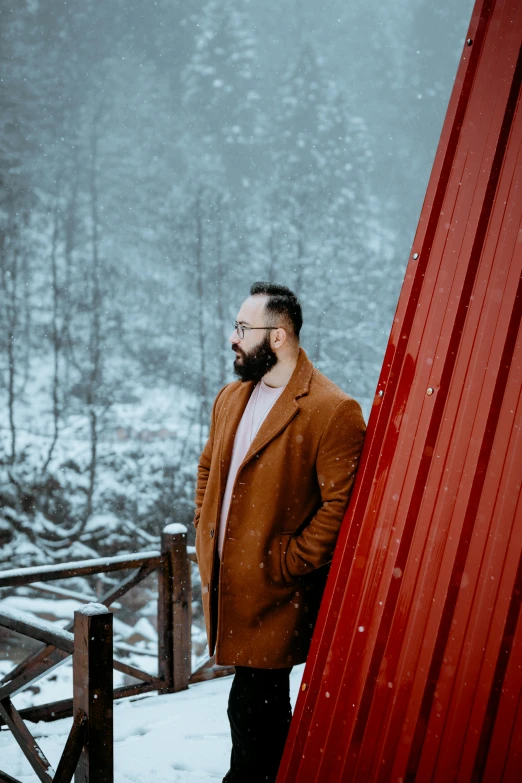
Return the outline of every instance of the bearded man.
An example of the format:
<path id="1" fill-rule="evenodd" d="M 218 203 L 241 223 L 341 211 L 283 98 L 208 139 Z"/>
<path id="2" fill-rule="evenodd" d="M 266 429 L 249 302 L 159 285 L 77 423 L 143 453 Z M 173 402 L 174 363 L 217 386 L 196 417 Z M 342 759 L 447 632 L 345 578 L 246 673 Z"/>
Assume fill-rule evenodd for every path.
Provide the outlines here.
<path id="1" fill-rule="evenodd" d="M 315 368 L 298 342 L 303 317 L 300 302 L 288 288 L 277 284 L 257 282 L 242 305 L 229 340 L 236 355 L 233 368 L 239 379 L 221 389 L 213 405 L 209 437 L 199 461 L 196 495 L 196 545 L 210 655 L 215 652 L 217 664 L 236 666 L 227 708 L 232 738 L 231 765 L 223 783 L 251 783 L 275 781 L 291 718 L 289 679 L 291 668 L 305 660 L 344 512 L 349 498 L 364 437 L 365 425 L 359 404 Z"/>

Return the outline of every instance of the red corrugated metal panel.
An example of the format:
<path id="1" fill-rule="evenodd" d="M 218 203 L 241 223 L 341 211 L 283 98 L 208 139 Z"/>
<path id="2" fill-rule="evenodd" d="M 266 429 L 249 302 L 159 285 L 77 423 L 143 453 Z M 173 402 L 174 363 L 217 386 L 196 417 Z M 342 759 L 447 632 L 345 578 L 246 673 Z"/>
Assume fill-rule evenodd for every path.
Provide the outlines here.
<path id="1" fill-rule="evenodd" d="M 522 472 L 522 336 L 519 329 L 522 312 L 522 2 L 518 0 L 480 0 L 476 4 L 426 196 L 380 378 L 354 495 L 342 530 L 277 783 L 320 783 L 386 781 L 522 781 L 522 506 L 520 495 Z"/>

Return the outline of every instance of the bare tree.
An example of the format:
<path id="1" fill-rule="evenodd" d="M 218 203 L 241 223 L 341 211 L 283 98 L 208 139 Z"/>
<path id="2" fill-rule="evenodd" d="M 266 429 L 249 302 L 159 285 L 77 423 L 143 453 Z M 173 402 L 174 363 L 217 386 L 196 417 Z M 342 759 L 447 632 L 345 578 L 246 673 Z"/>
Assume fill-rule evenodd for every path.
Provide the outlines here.
<path id="1" fill-rule="evenodd" d="M 32 341 L 31 339 L 32 329 L 31 277 L 30 256 L 29 248 L 25 245 L 21 250 L 20 267 L 21 297 L 21 305 L 23 324 L 22 328 L 23 338 L 22 342 L 23 350 L 23 378 L 22 389 L 25 390 L 29 379 Z"/>
<path id="2" fill-rule="evenodd" d="M 203 241 L 203 218 L 202 211 L 203 189 L 199 186 L 195 202 L 195 226 L 196 230 L 194 248 L 196 267 L 196 281 L 198 336 L 200 360 L 200 395 L 201 399 L 199 429 L 200 445 L 203 449 L 204 441 L 204 435 L 207 424 L 207 373 L 205 343 L 205 326 L 204 317 L 205 313 L 204 288 L 203 278 L 204 274 Z"/>
<path id="3" fill-rule="evenodd" d="M 54 449 L 58 440 L 60 416 L 59 395 L 61 340 L 61 331 L 59 322 L 60 312 L 60 297 L 57 260 L 57 250 L 60 226 L 59 225 L 60 212 L 59 203 L 59 180 L 53 213 L 53 228 L 50 258 L 53 302 L 52 303 L 52 334 L 53 356 L 53 379 L 52 392 L 53 414 L 53 438 L 43 467 L 44 473 L 48 469 Z"/>
<path id="4" fill-rule="evenodd" d="M 8 414 L 10 434 L 10 447 L 9 464 L 14 464 L 16 457 L 16 426 L 15 422 L 16 380 L 18 372 L 18 358 L 17 341 L 20 316 L 19 273 L 20 258 L 22 250 L 21 241 L 20 221 L 24 220 L 24 210 L 19 210 L 11 199 L 9 204 L 7 221 L 5 229 L 2 233 L 2 244 L 0 256 L 0 278 L 2 290 L 3 315 L 7 366 L 7 380 Z"/>
<path id="5" fill-rule="evenodd" d="M 64 234 L 64 273 L 62 303 L 62 322 L 65 372 L 64 383 L 65 390 L 69 389 L 73 349 L 71 329 L 73 306 L 72 282 L 73 276 L 73 254 L 76 243 L 79 181 L 79 166 L 78 153 L 79 145 L 75 145 L 70 173 L 71 187 L 67 197 L 67 203 L 65 209 Z"/>
<path id="6" fill-rule="evenodd" d="M 102 369 L 101 336 L 101 314 L 103 303 L 103 294 L 100 282 L 100 274 L 101 270 L 99 245 L 100 239 L 99 230 L 98 185 L 97 178 L 98 156 L 99 126 L 103 110 L 101 105 L 95 113 L 91 127 L 90 140 L 90 158 L 89 181 L 91 229 L 91 250 L 92 254 L 91 275 L 91 286 L 89 352 L 89 361 L 90 365 L 88 375 L 86 400 L 89 414 L 91 457 L 89 467 L 89 483 L 87 493 L 87 501 L 83 519 L 83 530 L 92 513 L 94 492 L 96 479 L 98 446 L 98 420 L 99 388 L 101 383 Z"/>
<path id="7" fill-rule="evenodd" d="M 216 200 L 215 209 L 216 237 L 216 314 L 219 331 L 219 339 L 221 342 L 222 332 L 225 324 L 223 295 L 224 297 L 223 285 L 225 272 L 223 262 L 223 245 L 224 235 L 223 212 L 223 197 L 219 193 Z M 226 376 L 226 370 L 221 348 L 218 354 L 220 357 L 218 363 L 218 378 L 220 387 L 225 386 Z"/>

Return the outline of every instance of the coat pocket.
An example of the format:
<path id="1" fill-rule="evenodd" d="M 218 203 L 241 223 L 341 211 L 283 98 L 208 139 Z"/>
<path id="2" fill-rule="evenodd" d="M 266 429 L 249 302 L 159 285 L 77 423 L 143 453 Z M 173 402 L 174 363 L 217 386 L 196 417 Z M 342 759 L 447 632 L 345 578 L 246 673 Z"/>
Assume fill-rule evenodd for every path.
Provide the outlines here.
<path id="1" fill-rule="evenodd" d="M 291 586 L 298 580 L 289 574 L 286 562 L 286 556 L 291 541 L 294 535 L 294 531 L 282 531 L 280 538 L 280 566 L 282 582 L 286 586 Z"/>

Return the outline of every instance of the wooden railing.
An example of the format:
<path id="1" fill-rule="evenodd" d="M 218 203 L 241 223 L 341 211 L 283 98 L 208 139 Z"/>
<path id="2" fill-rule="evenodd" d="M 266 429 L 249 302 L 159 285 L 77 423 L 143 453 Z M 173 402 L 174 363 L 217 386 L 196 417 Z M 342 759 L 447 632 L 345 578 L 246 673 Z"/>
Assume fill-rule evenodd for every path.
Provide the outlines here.
<path id="1" fill-rule="evenodd" d="M 70 783 L 74 773 L 76 783 L 113 783 L 113 721 L 112 698 L 112 613 L 102 604 L 88 604 L 75 612 L 74 621 L 74 634 L 60 629 L 44 621 L 26 621 L 21 613 L 4 610 L 0 612 L 0 625 L 44 642 L 64 656 L 73 653 L 73 723 L 57 768 L 55 772 L 18 712 L 11 702 L 13 687 L 5 684 L 0 690 L 0 715 L 10 729 L 41 783 Z M 0 770 L 0 782 L 5 783 L 20 783 L 6 773 Z"/>
<path id="2" fill-rule="evenodd" d="M 164 528 L 160 551 L 11 570 L 0 572 L 0 588 L 27 585 L 42 587 L 49 581 L 114 571 L 134 569 L 121 583 L 113 587 L 102 597 L 75 612 L 74 620 L 64 629 L 22 613 L 0 608 L 0 625 L 43 642 L 45 646 L 26 658 L 0 681 L 0 724 L 9 727 L 39 778 L 43 783 L 68 783 L 76 770 L 76 783 L 110 783 L 113 779 L 112 700 L 150 691 L 162 693 L 176 692 L 187 688 L 190 683 L 230 673 L 233 669 L 215 666 L 212 658 L 191 674 L 191 590 L 190 560 L 195 560 L 195 553 L 187 551 L 187 532 L 183 525 L 175 524 Z M 156 570 L 158 574 L 158 675 L 154 676 L 136 667 L 113 658 L 112 615 L 107 609 L 132 588 Z M 73 698 L 27 708 L 18 712 L 12 704 L 11 698 L 59 665 L 73 654 Z M 53 720 L 73 715 L 73 725 L 57 770 L 53 774 L 45 757 L 26 727 L 24 721 Z M 139 683 L 112 689 L 112 668 L 137 679 Z M 0 783 L 16 783 L 14 778 L 0 771 Z"/>

